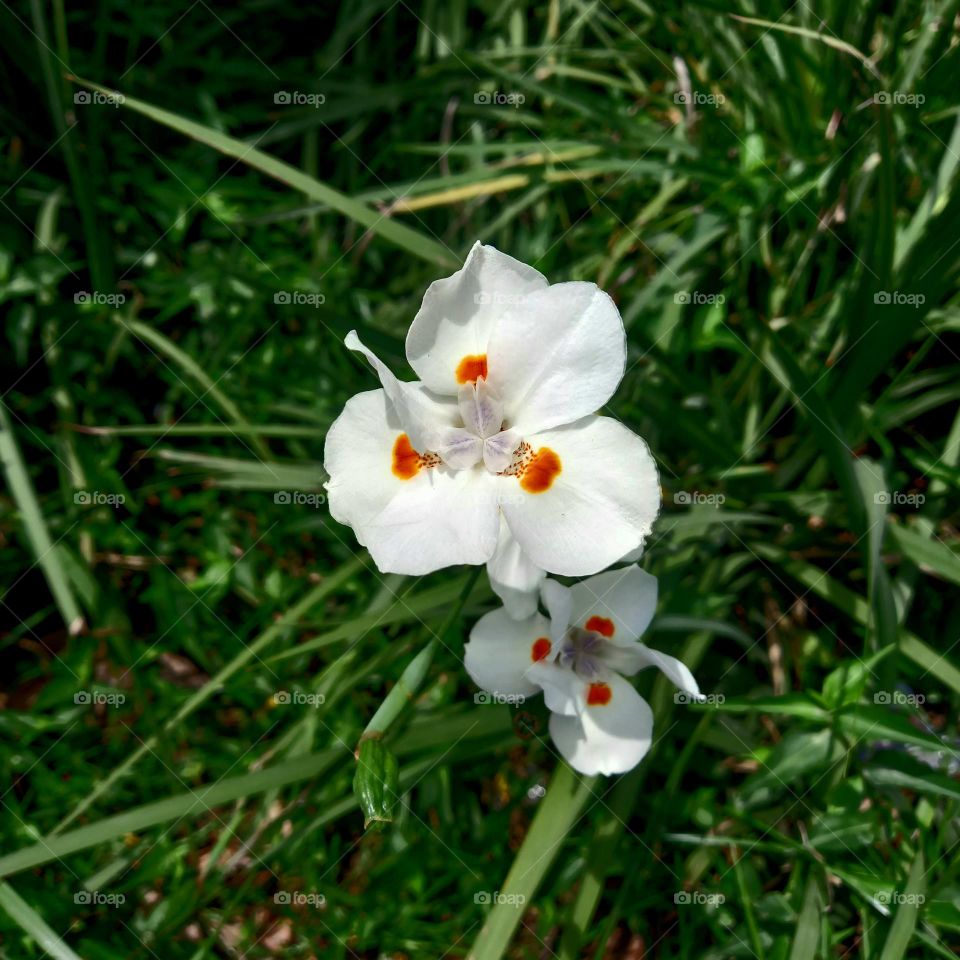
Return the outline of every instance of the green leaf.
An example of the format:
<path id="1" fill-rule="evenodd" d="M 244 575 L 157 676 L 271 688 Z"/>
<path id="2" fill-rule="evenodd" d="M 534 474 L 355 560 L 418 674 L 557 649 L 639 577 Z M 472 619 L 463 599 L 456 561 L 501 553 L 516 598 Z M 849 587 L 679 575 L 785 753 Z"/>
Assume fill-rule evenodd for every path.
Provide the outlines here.
<path id="1" fill-rule="evenodd" d="M 5 406 L 0 400 L 0 458 L 9 487 L 20 514 L 27 537 L 36 562 L 43 572 L 64 622 L 70 634 L 78 634 L 84 627 L 84 618 L 73 594 L 70 582 L 57 549 L 51 538 L 35 492 L 15 438 Z"/>
<path id="2" fill-rule="evenodd" d="M 831 709 L 836 709 L 859 701 L 869 680 L 875 673 L 875 667 L 894 649 L 888 646 L 867 660 L 847 660 L 828 675 L 824 682 L 822 692 L 823 698 Z"/>
<path id="3" fill-rule="evenodd" d="M 880 740 L 891 740 L 921 747 L 925 749 L 950 752 L 960 756 L 960 751 L 955 750 L 934 736 L 920 732 L 911 722 L 908 716 L 879 705 L 858 705 L 852 709 L 836 715 L 837 725 L 843 732 L 859 741 L 874 742 Z"/>
<path id="4" fill-rule="evenodd" d="M 523 915 L 525 905 L 530 903 L 541 881 L 559 852 L 563 840 L 572 828 L 593 792 L 594 778 L 580 778 L 566 763 L 560 762 L 527 834 L 499 891 L 501 895 L 491 910 L 468 956 L 470 960 L 501 960 Z"/>
<path id="5" fill-rule="evenodd" d="M 917 925 L 920 907 L 923 901 L 926 885 L 923 851 L 917 853 L 911 869 L 909 877 L 883 949 L 880 955 L 880 960 L 901 960 L 907 955 L 907 951 Z"/>
<path id="6" fill-rule="evenodd" d="M 0 882 L 0 905 L 47 954 L 57 960 L 80 960 L 79 956 L 71 949 L 27 902 L 23 900 L 9 884 Z"/>
<path id="7" fill-rule="evenodd" d="M 864 768 L 864 778 L 874 786 L 907 790 L 960 800 L 960 784 L 950 777 L 932 770 L 926 765 L 908 755 L 886 750 L 881 756 L 880 765 L 872 764 Z"/>
<path id="8" fill-rule="evenodd" d="M 939 539 L 931 539 L 912 528 L 899 524 L 889 524 L 888 534 L 896 546 L 912 561 L 919 566 L 927 569 L 937 576 L 952 583 L 960 585 L 960 557 Z"/>
<path id="9" fill-rule="evenodd" d="M 843 754 L 843 747 L 833 730 L 824 729 L 813 732 L 807 731 L 794 731 L 781 740 L 764 763 L 761 770 L 746 780 L 741 791 L 741 801 L 749 809 L 768 805 L 785 792 L 790 794 L 793 786 L 802 776 L 815 770 L 822 772 Z"/>
<path id="10" fill-rule="evenodd" d="M 719 712 L 740 713 L 773 714 L 801 717 L 805 719 L 825 722 L 829 721 L 829 713 L 808 695 L 803 693 L 791 693 L 778 696 L 766 696 L 735 698 L 727 698 L 714 705 L 701 705 L 694 702 L 690 704 L 691 709 L 700 709 L 708 712 L 714 710 Z"/>

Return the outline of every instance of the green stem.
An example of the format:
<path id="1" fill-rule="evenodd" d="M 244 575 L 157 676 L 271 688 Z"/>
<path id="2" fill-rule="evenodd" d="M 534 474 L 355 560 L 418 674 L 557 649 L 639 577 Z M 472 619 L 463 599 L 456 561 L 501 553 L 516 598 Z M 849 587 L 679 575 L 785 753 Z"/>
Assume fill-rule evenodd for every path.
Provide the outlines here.
<path id="1" fill-rule="evenodd" d="M 468 577 L 458 600 L 447 619 L 441 628 L 407 666 L 394 686 L 389 692 L 367 725 L 360 738 L 361 744 L 364 740 L 382 738 L 401 713 L 406 705 L 414 699 L 432 663 L 438 646 L 442 638 L 458 620 L 483 568 L 479 565 Z"/>

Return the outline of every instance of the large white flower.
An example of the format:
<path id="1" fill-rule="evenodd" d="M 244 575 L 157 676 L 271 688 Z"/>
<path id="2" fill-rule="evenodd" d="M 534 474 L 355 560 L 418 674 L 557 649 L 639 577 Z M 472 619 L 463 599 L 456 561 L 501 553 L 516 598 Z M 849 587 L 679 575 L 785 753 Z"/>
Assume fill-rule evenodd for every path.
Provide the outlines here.
<path id="1" fill-rule="evenodd" d="M 700 697 L 698 685 L 687 667 L 680 660 L 649 648 L 638 641 L 653 617 L 657 598 L 657 579 L 634 565 L 589 578 L 570 588 L 548 579 L 541 590 L 549 618 L 537 613 L 523 620 L 512 619 L 502 607 L 483 616 L 473 628 L 465 650 L 465 667 L 476 684 L 497 698 L 530 697 L 542 691 L 551 714 L 549 730 L 559 753 L 577 770 L 587 775 L 623 773 L 633 768 L 649 750 L 654 720 L 650 707 L 623 676 L 632 676 L 645 667 L 655 666 L 690 697 Z"/>
<path id="2" fill-rule="evenodd" d="M 643 543 L 659 510 L 660 496 L 656 467 L 644 441 L 616 420 L 594 414 L 610 398 L 624 373 L 626 354 L 624 327 L 614 302 L 593 283 L 569 282 L 550 286 L 540 273 L 491 247 L 476 244 L 462 269 L 430 286 L 407 337 L 406 353 L 420 381 L 402 383 L 351 331 L 345 344 L 365 355 L 378 373 L 382 388 L 354 396 L 329 431 L 324 452 L 332 517 L 350 526 L 382 571 L 421 575 L 454 564 L 490 563 L 491 579 L 515 617 L 532 612 L 543 570 L 576 577 L 598 572 Z"/>

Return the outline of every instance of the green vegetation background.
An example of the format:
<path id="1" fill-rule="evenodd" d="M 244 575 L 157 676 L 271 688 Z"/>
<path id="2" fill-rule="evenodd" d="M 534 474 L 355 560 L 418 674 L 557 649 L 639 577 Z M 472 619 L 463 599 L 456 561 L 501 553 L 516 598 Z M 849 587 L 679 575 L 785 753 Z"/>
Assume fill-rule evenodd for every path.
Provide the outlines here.
<path id="1" fill-rule="evenodd" d="M 411 957 L 952 958 L 960 944 L 957 703 L 960 696 L 957 512 L 960 447 L 958 2 L 552 0 L 548 3 L 380 0 L 330 4 L 19 0 L 0 9 L 0 300 L 3 310 L 0 527 L 0 771 L 0 955 L 11 958 Z M 353 326 L 400 371 L 403 337 L 429 281 L 449 273 L 477 238 L 535 265 L 552 280 L 595 280 L 617 299 L 630 336 L 629 372 L 608 411 L 645 436 L 660 464 L 666 506 L 644 561 L 662 585 L 651 644 L 687 660 L 712 703 L 676 704 L 665 682 L 639 678 L 657 711 L 656 745 L 627 777 L 580 781 L 556 759 L 540 708 L 477 704 L 459 658 L 468 625 L 494 602 L 482 579 L 469 590 L 415 701 L 390 733 L 405 792 L 394 824 L 366 834 L 352 795 L 353 745 L 411 657 L 441 628 L 468 583 L 465 570 L 415 580 L 381 575 L 319 500 L 323 435 L 347 398 L 375 382 L 340 341 Z"/>

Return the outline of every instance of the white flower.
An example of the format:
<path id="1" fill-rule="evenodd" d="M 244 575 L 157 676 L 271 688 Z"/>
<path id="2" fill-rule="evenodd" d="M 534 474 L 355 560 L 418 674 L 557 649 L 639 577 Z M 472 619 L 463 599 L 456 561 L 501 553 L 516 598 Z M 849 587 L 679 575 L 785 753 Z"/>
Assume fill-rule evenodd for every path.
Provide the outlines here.
<path id="1" fill-rule="evenodd" d="M 623 676 L 632 676 L 645 667 L 656 666 L 677 686 L 692 697 L 700 698 L 698 685 L 687 667 L 680 660 L 649 648 L 638 641 L 653 617 L 657 598 L 657 579 L 634 565 L 589 578 L 569 588 L 549 579 L 543 584 L 542 596 L 550 618 L 537 613 L 522 621 L 511 618 L 502 607 L 487 614 L 475 624 L 465 648 L 465 667 L 477 685 L 497 697 L 530 697 L 542 691 L 551 714 L 549 729 L 559 753 L 577 770 L 586 775 L 623 773 L 637 765 L 650 748 L 654 718 L 650 707 Z"/>
<path id="2" fill-rule="evenodd" d="M 660 496 L 656 467 L 644 441 L 616 420 L 594 415 L 610 398 L 624 373 L 626 354 L 624 327 L 614 302 L 593 283 L 571 282 L 550 286 L 540 273 L 491 247 L 476 244 L 461 271 L 431 284 L 406 339 L 407 358 L 421 380 L 402 383 L 351 331 L 345 344 L 365 355 L 378 373 L 382 388 L 353 396 L 328 433 L 325 450 L 329 507 L 335 520 L 350 525 L 381 571 L 422 575 L 453 564 L 490 563 L 491 580 L 515 615 L 528 615 L 535 607 L 535 591 L 545 571 L 578 577 L 598 572 L 643 543 L 659 510 Z"/>

